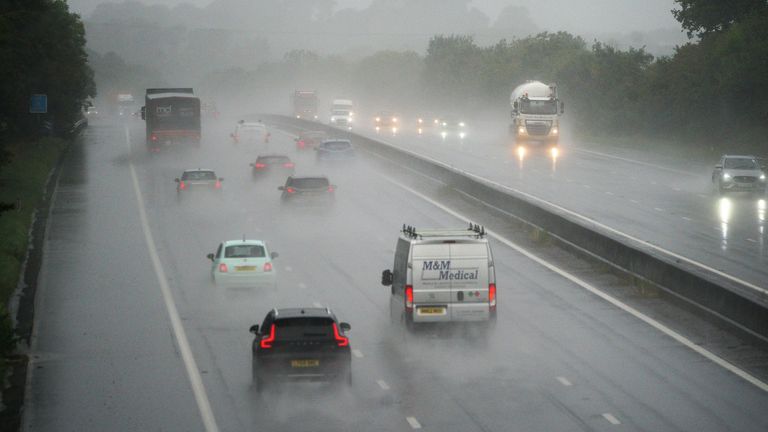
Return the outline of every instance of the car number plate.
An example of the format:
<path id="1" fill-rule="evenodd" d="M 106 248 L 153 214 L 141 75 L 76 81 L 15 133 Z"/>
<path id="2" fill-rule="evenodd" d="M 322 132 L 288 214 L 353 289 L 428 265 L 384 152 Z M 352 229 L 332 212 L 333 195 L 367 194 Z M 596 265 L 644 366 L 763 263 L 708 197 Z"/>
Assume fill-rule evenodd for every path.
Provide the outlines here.
<path id="1" fill-rule="evenodd" d="M 320 364 L 319 360 L 292 360 L 291 363 L 291 367 L 296 368 L 298 368 L 319 367 Z"/>
<path id="2" fill-rule="evenodd" d="M 446 307 L 419 307 L 417 310 L 419 315 L 445 315 L 446 311 Z"/>
<path id="3" fill-rule="evenodd" d="M 253 266 L 235 266 L 236 271 L 255 271 L 257 267 Z"/>

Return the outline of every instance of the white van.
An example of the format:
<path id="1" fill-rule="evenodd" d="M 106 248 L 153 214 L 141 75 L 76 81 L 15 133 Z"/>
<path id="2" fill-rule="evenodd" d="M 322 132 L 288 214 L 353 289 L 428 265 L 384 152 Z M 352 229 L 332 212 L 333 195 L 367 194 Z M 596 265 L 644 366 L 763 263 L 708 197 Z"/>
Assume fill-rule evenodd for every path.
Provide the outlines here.
<path id="1" fill-rule="evenodd" d="M 405 324 L 408 329 L 413 329 L 423 323 L 476 322 L 494 324 L 496 319 L 497 297 L 494 263 L 490 245 L 481 226 L 470 224 L 469 229 L 443 230 L 419 230 L 410 226 L 404 226 L 396 246 L 393 270 L 384 270 L 382 274 L 382 285 L 391 286 L 390 309 L 392 321 Z"/>

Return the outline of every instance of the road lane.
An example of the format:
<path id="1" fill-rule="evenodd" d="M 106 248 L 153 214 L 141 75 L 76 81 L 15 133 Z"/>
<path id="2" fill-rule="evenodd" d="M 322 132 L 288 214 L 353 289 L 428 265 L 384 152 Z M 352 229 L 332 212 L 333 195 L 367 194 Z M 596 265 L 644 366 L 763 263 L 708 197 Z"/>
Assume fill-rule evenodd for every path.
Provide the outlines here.
<path id="1" fill-rule="evenodd" d="M 247 163 L 265 149 L 226 142 L 227 124 L 207 126 L 208 136 L 202 150 L 146 154 L 135 132 L 132 153 L 120 156 L 134 161 L 157 248 L 220 430 L 410 430 L 415 423 L 425 430 L 457 431 L 520 430 L 606 430 L 613 427 L 605 413 L 629 430 L 763 431 L 768 427 L 767 394 L 618 309 L 494 240 L 500 305 L 498 329 L 487 339 L 476 333 L 445 335 L 421 334 L 404 342 L 389 324 L 389 290 L 379 284 L 381 270 L 391 266 L 396 235 L 403 222 L 425 227 L 464 225 L 459 220 L 415 196 L 391 185 L 384 175 L 413 183 L 402 175 L 361 158 L 352 165 L 315 165 L 312 152 L 296 155 L 291 139 L 276 133 L 268 151 L 284 151 L 296 159 L 298 172 L 324 172 L 338 185 L 337 200 L 331 209 L 279 206 L 278 180 L 252 181 Z M 277 394 L 259 397 L 250 388 L 250 324 L 258 323 L 272 306 L 310 305 L 316 302 L 333 307 L 341 319 L 352 323 L 351 344 L 364 355 L 353 359 L 353 388 L 334 390 L 322 384 L 296 384 L 279 388 Z M 214 287 L 211 283 L 206 256 L 222 240 L 244 236 L 263 238 L 281 255 L 276 261 L 279 279 L 278 292 Z M 213 167 L 226 181 L 222 196 L 186 196 L 177 201 L 174 180 L 184 168 Z M 163 304 L 146 261 L 139 276 L 146 287 L 123 292 L 137 297 L 126 302 L 151 301 L 158 314 Z M 137 212 L 123 194 L 109 194 L 84 212 Z M 102 168 L 98 179 L 104 189 L 126 187 L 120 172 Z M 124 228 L 134 234 L 124 254 L 143 259 L 137 222 Z M 173 346 L 166 317 L 144 316 L 146 328 L 164 322 L 167 345 Z M 452 192 L 418 178 L 424 192 L 440 198 Z M 195 404 L 188 387 L 182 398 L 172 401 L 194 412 Z M 175 384 L 186 383 L 180 359 L 175 355 Z M 125 146 L 106 132 L 99 145 L 108 148 Z M 92 236 L 108 240 L 114 225 L 103 223 L 105 230 Z M 87 408 L 106 418 L 103 408 L 92 401 Z M 104 254 L 102 242 L 92 244 L 94 255 Z M 156 389 L 155 397 L 168 397 L 167 389 Z M 111 276 L 121 281 L 129 275 L 110 271 Z M 152 333 L 138 333 L 137 338 L 153 338 Z M 120 398 L 135 398 L 131 388 Z M 74 414 L 87 407 L 68 407 Z M 76 240 L 82 228 L 71 228 Z M 72 373 L 61 369 L 59 380 Z M 53 224 L 62 222 L 54 212 Z M 196 412 L 185 419 L 200 419 Z M 59 331 L 48 325 L 46 332 Z"/>

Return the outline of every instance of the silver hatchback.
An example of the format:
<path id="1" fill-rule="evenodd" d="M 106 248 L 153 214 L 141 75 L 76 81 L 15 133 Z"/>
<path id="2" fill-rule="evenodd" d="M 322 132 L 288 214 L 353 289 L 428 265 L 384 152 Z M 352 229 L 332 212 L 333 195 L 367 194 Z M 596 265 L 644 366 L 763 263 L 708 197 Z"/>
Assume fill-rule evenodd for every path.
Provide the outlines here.
<path id="1" fill-rule="evenodd" d="M 720 194 L 731 191 L 738 191 L 753 192 L 765 194 L 766 188 L 766 175 L 763 168 L 756 157 L 744 155 L 724 155 L 716 166 L 712 175 L 712 182 L 715 189 Z"/>

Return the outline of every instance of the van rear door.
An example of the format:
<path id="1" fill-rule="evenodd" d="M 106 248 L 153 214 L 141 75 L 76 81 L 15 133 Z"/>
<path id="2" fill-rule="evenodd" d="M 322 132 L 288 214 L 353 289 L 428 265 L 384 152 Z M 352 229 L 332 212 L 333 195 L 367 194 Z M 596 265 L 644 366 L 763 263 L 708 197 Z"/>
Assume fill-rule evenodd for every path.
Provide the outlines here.
<path id="1" fill-rule="evenodd" d="M 488 248 L 486 244 L 481 242 L 457 242 L 450 245 L 450 271 L 447 275 L 451 285 L 450 308 L 452 321 L 483 321 L 489 318 L 488 290 L 489 286 L 489 263 Z"/>
<path id="2" fill-rule="evenodd" d="M 451 301 L 451 281 L 445 276 L 450 269 L 451 265 L 449 244 L 441 243 L 425 244 L 415 244 L 412 249 L 412 276 L 414 303 L 414 321 L 420 322 L 450 321 L 449 305 Z"/>

